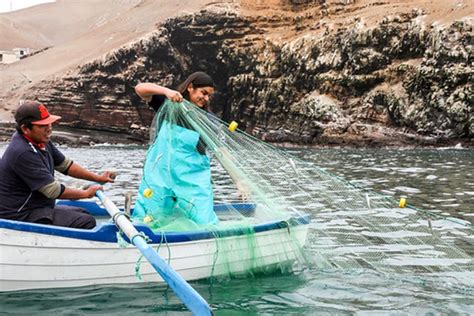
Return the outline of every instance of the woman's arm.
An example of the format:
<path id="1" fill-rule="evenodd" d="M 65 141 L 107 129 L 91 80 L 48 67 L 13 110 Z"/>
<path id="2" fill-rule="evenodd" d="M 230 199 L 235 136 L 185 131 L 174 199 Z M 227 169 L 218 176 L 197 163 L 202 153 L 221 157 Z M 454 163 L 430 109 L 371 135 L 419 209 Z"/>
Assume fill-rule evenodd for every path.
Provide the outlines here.
<path id="1" fill-rule="evenodd" d="M 248 185 L 248 181 L 241 175 L 237 167 L 234 163 L 235 159 L 229 151 L 226 148 L 222 147 L 216 150 L 216 157 L 230 176 L 237 188 L 239 196 L 241 197 L 242 201 L 247 201 L 249 198 L 251 193 Z"/>
<path id="2" fill-rule="evenodd" d="M 183 101 L 183 97 L 180 92 L 152 83 L 139 83 L 135 88 L 136 93 L 147 103 L 151 101 L 153 95 L 163 95 L 167 98 L 174 102 L 179 102 Z"/>

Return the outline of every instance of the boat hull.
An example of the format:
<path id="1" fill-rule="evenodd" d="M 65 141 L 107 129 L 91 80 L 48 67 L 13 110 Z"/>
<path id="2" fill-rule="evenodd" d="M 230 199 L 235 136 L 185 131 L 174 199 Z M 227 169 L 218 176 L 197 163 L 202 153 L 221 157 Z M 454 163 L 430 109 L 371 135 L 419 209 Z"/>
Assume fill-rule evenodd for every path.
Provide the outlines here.
<path id="1" fill-rule="evenodd" d="M 132 245 L 110 240 L 106 241 L 90 240 L 95 238 L 75 238 L 63 236 L 53 230 L 41 232 L 42 224 L 27 224 L 20 229 L 16 226 L 0 225 L 0 291 L 7 291 L 114 284 L 127 284 L 145 282 L 164 282 L 150 264 L 144 259 L 139 262 L 140 252 Z M 301 255 L 301 248 L 305 241 L 309 225 L 302 224 L 289 227 L 284 225 L 262 230 L 250 235 L 229 233 L 226 237 L 214 238 L 204 235 L 199 238 L 188 238 L 189 240 L 180 240 L 164 234 L 160 236 L 160 242 L 154 242 L 153 246 L 164 259 L 186 280 L 196 280 L 216 276 L 265 270 L 269 268 L 291 266 Z M 116 234 L 115 226 L 108 222 L 96 229 L 95 235 Z M 82 231 L 72 229 L 62 228 L 63 230 Z M 139 267 L 139 277 L 135 272 Z"/>

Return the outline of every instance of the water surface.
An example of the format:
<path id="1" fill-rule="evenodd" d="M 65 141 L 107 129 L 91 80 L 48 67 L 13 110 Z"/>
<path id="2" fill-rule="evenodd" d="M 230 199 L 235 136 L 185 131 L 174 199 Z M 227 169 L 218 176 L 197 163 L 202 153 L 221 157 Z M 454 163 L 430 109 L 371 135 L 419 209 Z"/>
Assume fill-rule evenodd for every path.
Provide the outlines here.
<path id="1" fill-rule="evenodd" d="M 252 278 L 225 280 L 214 282 L 207 280 L 191 283 L 213 307 L 216 315 L 281 315 L 358 314 L 362 315 L 397 314 L 474 314 L 474 303 L 472 289 L 454 291 L 428 283 L 416 282 L 382 276 L 369 271 L 348 271 L 344 272 L 326 271 L 316 264 L 303 270 L 288 274 L 276 273 L 269 275 L 258 275 Z M 474 150 L 460 149 L 298 149 L 288 150 L 300 158 L 311 161 L 331 172 L 357 184 L 397 198 L 406 197 L 409 204 L 440 214 L 459 217 L 474 222 Z M 6 314 L 128 314 L 133 315 L 157 313 L 169 315 L 190 314 L 166 286 L 148 285 L 125 285 L 121 286 L 29 291 L 0 294 L 0 312 Z M 82 165 L 96 171 L 110 168 L 120 172 L 116 183 L 106 185 L 106 191 L 116 203 L 123 204 L 123 190 L 136 191 L 140 180 L 142 163 L 147 148 L 139 146 L 103 146 L 74 148 L 60 147 L 65 154 Z M 312 225 L 307 243 L 307 253 L 317 261 L 316 239 L 316 225 Z M 61 176 L 61 180 L 70 185 L 80 186 L 86 182 L 73 180 Z M 6 144 L 0 146 L 0 155 L 4 151 Z"/>

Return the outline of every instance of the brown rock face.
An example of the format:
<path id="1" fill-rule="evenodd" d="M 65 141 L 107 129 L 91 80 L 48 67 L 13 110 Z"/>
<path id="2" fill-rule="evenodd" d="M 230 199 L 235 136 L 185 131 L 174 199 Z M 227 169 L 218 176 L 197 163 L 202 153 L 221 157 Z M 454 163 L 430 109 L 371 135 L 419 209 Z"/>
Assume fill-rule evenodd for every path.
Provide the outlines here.
<path id="1" fill-rule="evenodd" d="M 153 114 L 134 92 L 134 87 L 138 82 L 149 81 L 173 87 L 193 71 L 204 70 L 216 79 L 218 92 L 213 102 L 213 110 L 227 120 L 237 120 L 241 128 L 268 141 L 313 144 L 431 144 L 460 139 L 469 142 L 474 133 L 472 87 L 472 20 L 466 19 L 445 25 L 425 23 L 425 12 L 421 10 L 390 16 L 368 26 L 362 18 L 353 18 L 350 23 L 334 24 L 329 17 L 336 12 L 350 13 L 357 4 L 341 0 L 332 6 L 324 1 L 277 1 L 275 5 L 289 6 L 288 12 L 266 11 L 265 15 L 249 14 L 222 5 L 210 10 L 169 20 L 151 34 L 127 46 L 116 50 L 91 63 L 83 65 L 78 72 L 67 74 L 53 81 L 43 82 L 34 88 L 33 94 L 62 116 L 65 123 L 72 127 L 121 132 L 144 142 Z"/>

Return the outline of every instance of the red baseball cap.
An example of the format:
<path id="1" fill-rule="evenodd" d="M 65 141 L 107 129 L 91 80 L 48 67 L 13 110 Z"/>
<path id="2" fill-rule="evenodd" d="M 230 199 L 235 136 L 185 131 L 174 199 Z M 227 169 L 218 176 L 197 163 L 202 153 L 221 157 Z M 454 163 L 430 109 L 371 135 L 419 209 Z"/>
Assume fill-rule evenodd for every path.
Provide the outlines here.
<path id="1" fill-rule="evenodd" d="M 42 104 L 38 102 L 34 101 L 24 101 L 17 110 L 15 114 L 15 120 L 18 125 L 28 124 L 29 123 L 37 125 L 47 125 L 51 124 L 55 122 L 61 118 L 60 116 L 52 115 L 48 112 L 47 108 Z"/>

